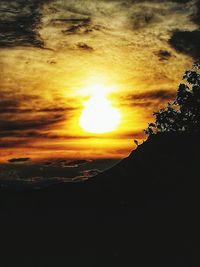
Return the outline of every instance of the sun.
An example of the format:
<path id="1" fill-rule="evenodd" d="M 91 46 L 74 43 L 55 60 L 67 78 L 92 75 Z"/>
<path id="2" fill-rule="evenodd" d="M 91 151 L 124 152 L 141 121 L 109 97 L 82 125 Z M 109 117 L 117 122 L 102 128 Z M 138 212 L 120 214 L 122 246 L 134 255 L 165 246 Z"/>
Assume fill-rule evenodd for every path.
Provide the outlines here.
<path id="1" fill-rule="evenodd" d="M 105 95 L 97 94 L 96 96 L 92 96 L 89 100 L 85 102 L 85 108 L 84 108 L 80 117 L 80 121 L 79 122 L 82 129 L 86 132 L 93 133 L 98 133 L 96 134 L 110 132 L 114 131 L 117 127 L 120 121 L 121 117 L 119 111 L 115 108 L 113 107 L 111 102 L 107 99 Z"/>

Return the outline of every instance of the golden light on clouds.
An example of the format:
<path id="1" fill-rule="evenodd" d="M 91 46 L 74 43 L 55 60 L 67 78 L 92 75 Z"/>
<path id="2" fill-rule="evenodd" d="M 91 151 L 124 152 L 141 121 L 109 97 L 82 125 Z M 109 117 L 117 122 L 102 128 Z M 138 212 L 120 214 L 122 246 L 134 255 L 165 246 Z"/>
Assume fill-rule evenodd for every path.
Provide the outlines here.
<path id="1" fill-rule="evenodd" d="M 199 24 L 192 19 L 197 12 L 196 0 L 186 1 L 130 1 L 117 0 L 113 1 L 98 0 L 38 1 L 26 0 L 18 1 L 1 1 L 0 18 L 3 22 L 0 31 L 0 150 L 1 158 L 22 156 L 39 157 L 48 157 L 53 153 L 71 158 L 94 157 L 124 157 L 131 151 L 134 139 L 144 139 L 143 130 L 152 119 L 152 113 L 174 98 L 177 86 L 180 82 L 182 74 L 191 64 L 195 55 L 199 49 L 187 38 L 188 34 L 194 36 L 198 35 Z M 2 10 L 6 11 L 2 16 Z"/>

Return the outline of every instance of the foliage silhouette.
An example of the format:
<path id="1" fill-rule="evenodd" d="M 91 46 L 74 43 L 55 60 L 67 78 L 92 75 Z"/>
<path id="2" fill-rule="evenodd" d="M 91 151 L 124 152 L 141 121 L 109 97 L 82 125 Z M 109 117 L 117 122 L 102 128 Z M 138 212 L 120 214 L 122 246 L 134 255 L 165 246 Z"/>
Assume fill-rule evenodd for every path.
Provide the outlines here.
<path id="1" fill-rule="evenodd" d="M 176 98 L 174 102 L 170 103 L 164 108 L 153 114 L 155 117 L 155 122 L 148 125 L 147 129 L 144 130 L 147 135 L 149 136 L 156 133 L 161 132 L 183 131 L 192 132 L 200 132 L 200 74 L 198 73 L 200 68 L 200 62 L 196 62 L 191 70 L 188 70 L 184 73 L 183 78 L 187 83 L 181 83 L 178 88 Z"/>

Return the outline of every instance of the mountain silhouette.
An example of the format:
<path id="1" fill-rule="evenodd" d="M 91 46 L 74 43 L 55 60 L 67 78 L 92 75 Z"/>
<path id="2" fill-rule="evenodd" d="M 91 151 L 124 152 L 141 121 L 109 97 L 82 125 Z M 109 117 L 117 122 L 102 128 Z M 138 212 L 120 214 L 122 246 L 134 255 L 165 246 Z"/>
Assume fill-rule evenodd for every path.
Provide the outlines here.
<path id="1" fill-rule="evenodd" d="M 94 177 L 82 182 L 57 184 L 41 190 L 11 191 L 2 188 L 0 197 L 3 214 L 1 222 L 10 231 L 18 227 L 14 234 L 20 233 L 20 239 L 24 239 L 22 234 L 27 226 L 32 230 L 28 232 L 28 242 L 36 237 L 40 238 L 46 233 L 47 238 L 43 241 L 42 250 L 45 257 L 39 257 L 41 265 L 34 266 L 62 266 L 61 262 L 73 266 L 191 266 L 199 266 L 199 211 L 200 198 L 199 189 L 199 156 L 200 146 L 199 133 L 173 132 L 152 135 L 126 158 L 110 169 Z M 26 252 L 27 262 L 30 257 L 30 252 L 34 247 L 32 240 L 29 249 L 23 247 Z M 60 250 L 64 249 L 65 253 L 60 256 Z M 58 251 L 57 242 L 62 243 Z M 54 241 L 48 242 L 49 236 Z M 42 245 L 37 243 L 37 249 Z M 19 236 L 14 239 L 19 241 Z M 49 264 L 55 261 L 55 265 Z"/>

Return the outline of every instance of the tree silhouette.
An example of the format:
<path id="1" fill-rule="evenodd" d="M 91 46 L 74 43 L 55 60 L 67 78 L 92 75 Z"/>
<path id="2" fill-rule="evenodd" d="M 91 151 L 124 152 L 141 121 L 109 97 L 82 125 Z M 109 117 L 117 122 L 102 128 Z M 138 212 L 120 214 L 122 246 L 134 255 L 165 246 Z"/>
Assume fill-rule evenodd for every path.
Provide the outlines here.
<path id="1" fill-rule="evenodd" d="M 192 70 L 187 70 L 184 74 L 183 78 L 188 84 L 183 83 L 179 85 L 176 98 L 173 103 L 168 103 L 167 107 L 158 111 L 153 114 L 155 117 L 155 123 L 150 123 L 145 131 L 146 135 L 151 135 L 160 132 L 184 131 L 195 132 L 200 132 L 200 75 L 198 72 L 200 68 L 200 63 L 196 62 L 193 66 Z"/>

